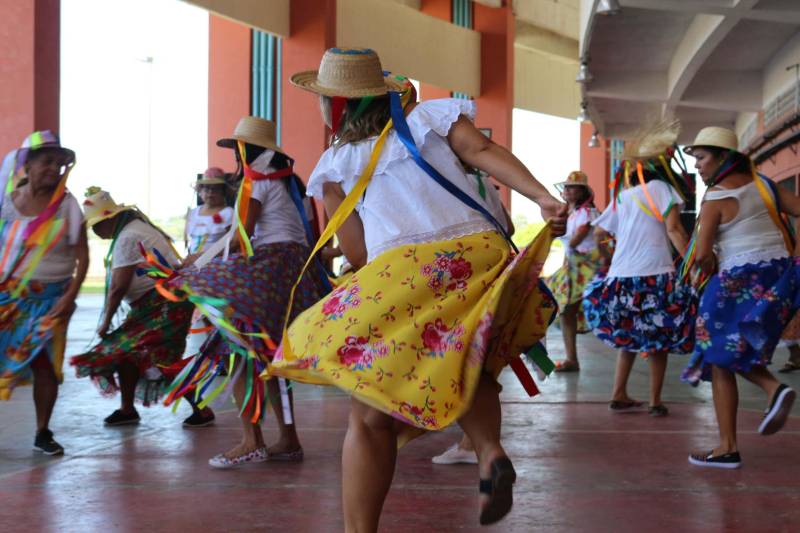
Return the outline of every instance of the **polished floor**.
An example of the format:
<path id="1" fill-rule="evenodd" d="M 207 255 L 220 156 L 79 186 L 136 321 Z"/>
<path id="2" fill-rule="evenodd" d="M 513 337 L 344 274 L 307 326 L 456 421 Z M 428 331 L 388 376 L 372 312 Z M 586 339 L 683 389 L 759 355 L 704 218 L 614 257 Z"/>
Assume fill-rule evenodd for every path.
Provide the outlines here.
<path id="1" fill-rule="evenodd" d="M 614 353 L 590 336 L 580 338 L 583 368 L 579 374 L 556 375 L 541 385 L 542 395 L 529 400 L 510 372 L 503 376 L 504 442 L 519 474 L 513 511 L 494 528 L 477 527 L 477 474 L 475 466 L 436 466 L 429 460 L 460 437 L 456 428 L 419 438 L 401 451 L 395 482 L 385 507 L 381 531 L 630 532 L 800 531 L 800 420 L 794 416 L 781 434 L 760 437 L 755 430 L 766 402 L 758 390 L 745 383 L 741 385 L 740 442 L 744 465 L 740 471 L 711 471 L 687 465 L 687 452 L 714 446 L 716 437 L 709 385 L 693 389 L 677 380 L 683 358 L 673 357 L 664 396 L 672 412 L 667 419 L 653 419 L 644 414 L 613 415 L 605 407 L 613 375 Z M 207 458 L 237 443 L 239 425 L 231 405 L 220 409 L 216 426 L 187 431 L 179 424 L 187 413 L 184 405 L 175 413 L 161 407 L 140 410 L 143 420 L 139 427 L 103 428 L 101 419 L 116 407 L 115 399 L 102 398 L 90 382 L 76 379 L 69 368 L 51 427 L 67 452 L 62 458 L 46 458 L 31 451 L 35 423 L 29 389 L 18 389 L 11 401 L 0 404 L 0 532 L 127 532 L 226 531 L 341 532 L 339 459 L 349 400 L 337 391 L 299 385 L 296 419 L 307 457 L 301 465 L 265 463 L 231 471 L 210 470 Z M 69 354 L 80 352 L 91 342 L 100 302 L 97 297 L 83 297 L 70 331 Z M 646 400 L 647 364 L 638 361 L 629 392 Z M 553 330 L 548 342 L 554 357 L 559 357 L 559 333 Z M 800 388 L 800 372 L 784 380 Z M 264 427 L 268 442 L 276 436 L 268 421 Z M 782 364 L 787 354 L 780 350 L 775 363 Z"/>

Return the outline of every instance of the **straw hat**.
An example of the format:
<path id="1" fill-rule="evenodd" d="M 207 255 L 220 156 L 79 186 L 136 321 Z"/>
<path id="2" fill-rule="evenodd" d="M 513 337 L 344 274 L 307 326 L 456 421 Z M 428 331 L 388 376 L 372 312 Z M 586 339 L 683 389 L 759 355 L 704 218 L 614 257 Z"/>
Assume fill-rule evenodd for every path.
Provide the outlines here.
<path id="1" fill-rule="evenodd" d="M 203 186 L 226 185 L 225 178 L 226 174 L 220 167 L 210 167 L 203 173 L 202 177 L 198 178 L 196 182 L 196 186 Z"/>
<path id="2" fill-rule="evenodd" d="M 565 187 L 570 186 L 581 186 L 585 187 L 591 191 L 588 181 L 588 176 L 582 171 L 577 170 L 570 173 L 565 181 L 557 183 L 554 186 L 561 192 Z"/>
<path id="3" fill-rule="evenodd" d="M 284 151 L 277 145 L 276 138 L 276 126 L 275 122 L 258 117 L 248 116 L 240 119 L 231 137 L 218 140 L 216 145 L 226 148 L 235 148 L 239 140 L 257 146 L 275 151 L 286 155 Z"/>
<path id="4" fill-rule="evenodd" d="M 662 155 L 665 155 L 670 148 L 674 145 L 678 137 L 680 130 L 680 121 L 672 119 L 665 119 L 658 121 L 649 123 L 644 125 L 630 141 L 626 142 L 623 152 L 623 159 L 631 161 L 643 161 L 657 158 Z"/>
<path id="5" fill-rule="evenodd" d="M 690 146 L 686 146 L 684 150 L 687 154 L 691 154 L 694 148 L 706 146 L 725 149 L 738 152 L 738 139 L 735 132 L 726 128 L 713 126 L 704 128 L 697 135 L 694 142 Z"/>
<path id="6" fill-rule="evenodd" d="M 292 84 L 302 89 L 318 94 L 331 97 L 357 98 L 386 95 L 388 91 L 402 92 L 406 89 L 406 84 L 392 76 L 385 76 L 378 56 L 372 49 L 350 48 L 331 48 L 324 53 L 319 70 L 304 71 L 293 75 L 290 80 Z"/>
<path id="7" fill-rule="evenodd" d="M 91 227 L 104 220 L 109 219 L 122 212 L 136 209 L 135 206 L 127 206 L 115 203 L 108 192 L 103 190 L 98 187 L 89 187 L 85 194 L 86 197 L 83 203 L 84 216 L 85 216 L 87 227 Z"/>

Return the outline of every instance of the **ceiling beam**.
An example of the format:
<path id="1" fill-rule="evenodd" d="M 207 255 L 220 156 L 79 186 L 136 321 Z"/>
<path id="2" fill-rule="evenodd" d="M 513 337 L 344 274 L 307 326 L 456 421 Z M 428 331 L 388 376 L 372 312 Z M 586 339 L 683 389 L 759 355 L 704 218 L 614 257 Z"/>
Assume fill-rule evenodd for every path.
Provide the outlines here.
<path id="1" fill-rule="evenodd" d="M 570 39 L 563 36 L 519 20 L 517 20 L 515 30 L 515 46 L 522 47 L 531 50 L 550 55 L 555 59 L 577 64 L 579 60 L 578 42 L 574 39 Z"/>
<path id="2" fill-rule="evenodd" d="M 662 11 L 672 11 L 677 12 L 727 16 L 737 14 L 740 6 L 736 2 L 729 0 L 620 0 L 620 5 L 624 7 Z M 743 18 L 789 24 L 800 24 L 800 2 L 796 10 L 759 9 L 752 9 L 740 15 Z"/>
<path id="3" fill-rule="evenodd" d="M 290 37 L 290 0 L 276 0 L 270 2 L 269 9 L 265 9 L 262 0 L 186 0 L 185 1 L 218 15 L 262 31 L 282 37 Z"/>

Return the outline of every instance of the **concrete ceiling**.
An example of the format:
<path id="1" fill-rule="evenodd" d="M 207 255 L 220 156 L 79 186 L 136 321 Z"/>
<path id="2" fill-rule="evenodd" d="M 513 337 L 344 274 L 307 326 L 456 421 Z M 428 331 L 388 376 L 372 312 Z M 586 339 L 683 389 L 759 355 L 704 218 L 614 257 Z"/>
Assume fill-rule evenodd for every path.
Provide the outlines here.
<path id="1" fill-rule="evenodd" d="M 785 44 L 800 31 L 800 0 L 620 0 L 622 10 L 614 16 L 589 14 L 582 49 L 583 56 L 587 57 L 593 80 L 581 88 L 594 124 L 604 136 L 626 138 L 649 116 L 674 115 L 683 121 L 682 141 L 692 137 L 699 128 L 710 123 L 733 127 L 739 113 L 760 111 L 763 107 L 763 79 L 765 66 Z M 580 0 L 593 6 L 597 0 Z"/>

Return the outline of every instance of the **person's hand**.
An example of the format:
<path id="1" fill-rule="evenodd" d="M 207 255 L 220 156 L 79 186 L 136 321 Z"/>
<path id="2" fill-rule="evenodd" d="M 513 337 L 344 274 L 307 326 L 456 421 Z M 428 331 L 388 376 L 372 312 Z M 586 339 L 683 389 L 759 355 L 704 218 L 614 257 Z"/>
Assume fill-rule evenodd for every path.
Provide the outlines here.
<path id="1" fill-rule="evenodd" d="M 105 337 L 110 327 L 110 318 L 104 318 L 104 319 L 100 325 L 97 330 L 97 334 L 101 337 Z"/>
<path id="2" fill-rule="evenodd" d="M 568 205 L 559 201 L 551 196 L 549 196 L 537 202 L 541 210 L 543 218 L 550 223 L 553 236 L 557 237 L 565 234 L 568 214 Z"/>
<path id="3" fill-rule="evenodd" d="M 69 320 L 76 308 L 75 301 L 75 297 L 71 295 L 65 294 L 60 298 L 46 315 L 46 319 L 56 321 L 60 321 L 64 324 L 68 323 Z"/>

